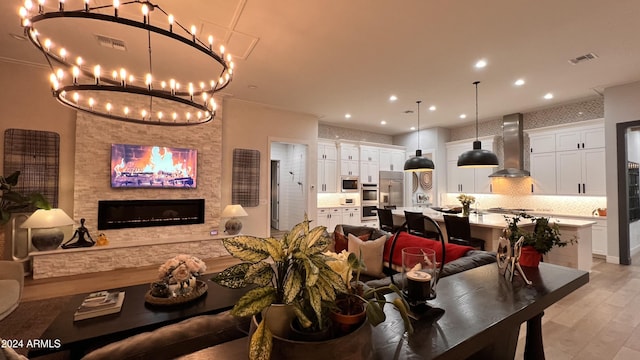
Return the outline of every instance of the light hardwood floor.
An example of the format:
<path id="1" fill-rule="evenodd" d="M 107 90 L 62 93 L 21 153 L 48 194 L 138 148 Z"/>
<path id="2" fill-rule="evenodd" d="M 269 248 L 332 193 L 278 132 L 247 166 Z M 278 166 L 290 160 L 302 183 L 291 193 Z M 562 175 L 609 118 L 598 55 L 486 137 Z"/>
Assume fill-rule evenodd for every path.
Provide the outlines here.
<path id="1" fill-rule="evenodd" d="M 546 310 L 543 319 L 543 333 L 546 358 L 552 360 L 632 360 L 640 359 L 640 279 L 640 265 L 624 266 L 606 263 L 595 258 L 589 283 L 558 302 Z M 149 283 L 156 277 L 157 265 L 143 268 L 126 269 L 54 279 L 26 280 L 23 301 L 35 300 L 145 283 Z M 230 257 L 206 260 L 209 273 L 223 269 L 238 261 Z M 524 325 L 516 353 L 516 359 L 522 359 L 524 347 Z M 640 264 L 640 254 L 632 259 L 634 264 Z"/>

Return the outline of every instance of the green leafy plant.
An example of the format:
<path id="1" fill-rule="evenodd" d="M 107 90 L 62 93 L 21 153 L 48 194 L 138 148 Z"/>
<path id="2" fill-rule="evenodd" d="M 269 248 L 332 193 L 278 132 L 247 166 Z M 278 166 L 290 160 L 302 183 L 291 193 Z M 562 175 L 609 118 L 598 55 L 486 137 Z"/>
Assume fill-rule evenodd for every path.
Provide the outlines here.
<path id="1" fill-rule="evenodd" d="M 6 177 L 4 176 L 0 176 L 0 188 L 1 192 L 0 207 L 0 225 L 5 224 L 10 220 L 11 213 L 12 213 L 24 210 L 31 206 L 42 209 L 52 209 L 49 203 L 40 193 L 33 193 L 28 195 L 24 195 L 12 189 L 17 185 L 20 174 L 19 170 Z"/>
<path id="2" fill-rule="evenodd" d="M 505 230 L 506 236 L 513 244 L 522 236 L 524 236 L 523 246 L 532 246 L 541 254 L 547 254 L 554 246 L 563 247 L 578 242 L 575 236 L 565 241 L 561 239 L 561 234 L 559 230 L 559 226 L 557 222 L 551 223 L 549 217 L 537 217 L 524 213 L 520 213 L 515 216 L 505 216 L 507 227 Z M 527 231 L 520 228 L 517 224 L 523 219 L 529 219 L 534 225 L 532 231 Z"/>
<path id="3" fill-rule="evenodd" d="M 350 315 L 360 307 L 360 303 L 364 307 L 367 317 L 368 322 L 375 327 L 386 320 L 386 315 L 384 311 L 384 304 L 392 303 L 400 313 L 404 323 L 405 331 L 411 335 L 413 332 L 413 327 L 410 321 L 408 314 L 409 305 L 403 297 L 399 289 L 393 284 L 376 288 L 369 288 L 365 290 L 363 284 L 359 281 L 361 271 L 366 269 L 366 265 L 362 259 L 362 255 L 357 256 L 353 253 L 347 253 L 344 250 L 341 254 L 327 253 L 332 259 L 328 265 L 341 275 L 347 286 L 347 293 L 343 295 L 342 307 L 336 310 L 344 314 Z M 399 296 L 391 302 L 387 301 L 384 295 L 394 291 Z M 356 274 L 355 280 L 352 284 L 350 280 L 353 270 Z"/>
<path id="4" fill-rule="evenodd" d="M 324 225 L 309 229 L 310 222 L 305 214 L 304 221 L 296 225 L 280 239 L 272 238 L 261 238 L 250 236 L 240 236 L 224 239 L 223 244 L 229 253 L 243 262 L 234 265 L 215 275 L 211 281 L 230 288 L 241 288 L 251 285 L 257 286 L 250 290 L 236 303 L 231 312 L 235 316 L 243 317 L 256 315 L 272 304 L 292 304 L 298 320 L 304 328 L 325 326 L 326 307 L 334 302 L 337 294 L 347 292 L 346 287 L 340 276 L 327 265 L 327 256 L 322 253 L 330 246 L 331 240 Z M 250 359 L 268 358 L 271 352 L 273 335 L 262 318 L 250 342 Z"/>

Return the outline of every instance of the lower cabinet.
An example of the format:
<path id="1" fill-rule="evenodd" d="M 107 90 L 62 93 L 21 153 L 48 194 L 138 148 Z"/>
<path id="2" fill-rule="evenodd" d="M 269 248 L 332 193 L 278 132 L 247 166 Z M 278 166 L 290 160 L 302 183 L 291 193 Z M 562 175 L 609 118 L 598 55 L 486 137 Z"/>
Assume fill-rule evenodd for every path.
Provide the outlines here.
<path id="1" fill-rule="evenodd" d="M 607 224 L 606 220 L 596 220 L 596 224 L 592 225 L 592 253 L 595 255 L 600 255 L 607 256 Z"/>
<path id="2" fill-rule="evenodd" d="M 360 207 L 337 207 L 333 208 L 319 208 L 317 214 L 317 222 L 316 226 L 325 226 L 328 232 L 332 232 L 335 229 L 336 225 L 342 224 L 353 225 L 357 226 L 361 225 L 360 211 Z"/>

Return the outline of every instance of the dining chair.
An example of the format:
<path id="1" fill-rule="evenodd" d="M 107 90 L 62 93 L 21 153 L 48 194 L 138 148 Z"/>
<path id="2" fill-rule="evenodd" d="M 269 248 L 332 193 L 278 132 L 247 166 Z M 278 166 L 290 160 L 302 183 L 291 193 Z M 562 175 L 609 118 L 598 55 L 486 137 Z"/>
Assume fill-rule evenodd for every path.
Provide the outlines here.
<path id="1" fill-rule="evenodd" d="M 415 212 L 405 211 L 405 216 L 407 227 L 407 232 L 410 234 L 427 238 L 434 239 L 438 239 L 438 230 L 433 226 L 431 222 L 425 222 L 425 216 L 420 212 Z"/>
<path id="2" fill-rule="evenodd" d="M 376 209 L 379 222 L 379 226 L 381 230 L 393 233 L 402 226 L 394 225 L 393 218 L 392 210 L 385 208 L 381 209 L 380 207 Z"/>
<path id="3" fill-rule="evenodd" d="M 471 246 L 485 251 L 485 241 L 482 239 L 472 237 L 471 234 L 469 219 L 468 217 L 464 217 L 449 215 L 443 215 L 449 243 L 461 245 Z"/>

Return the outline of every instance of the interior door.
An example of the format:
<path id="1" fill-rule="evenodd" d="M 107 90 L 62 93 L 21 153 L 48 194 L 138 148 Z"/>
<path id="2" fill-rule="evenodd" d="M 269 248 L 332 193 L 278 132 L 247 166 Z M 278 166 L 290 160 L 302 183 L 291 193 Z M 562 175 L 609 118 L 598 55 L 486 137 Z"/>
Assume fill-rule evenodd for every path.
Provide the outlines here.
<path id="1" fill-rule="evenodd" d="M 271 210 L 271 228 L 279 230 L 279 194 L 280 172 L 280 160 L 271 160 L 271 198 L 270 202 Z"/>

